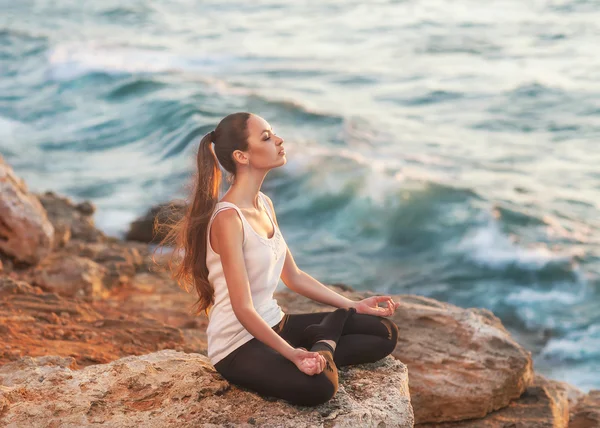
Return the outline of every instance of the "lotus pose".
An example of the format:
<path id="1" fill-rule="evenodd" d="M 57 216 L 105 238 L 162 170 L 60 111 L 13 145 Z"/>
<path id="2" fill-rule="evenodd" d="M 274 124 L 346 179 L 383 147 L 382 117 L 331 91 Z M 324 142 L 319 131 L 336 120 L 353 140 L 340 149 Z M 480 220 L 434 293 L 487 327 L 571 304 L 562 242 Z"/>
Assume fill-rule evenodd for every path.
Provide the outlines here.
<path id="1" fill-rule="evenodd" d="M 331 290 L 298 268 L 280 230 L 272 200 L 260 190 L 268 171 L 286 164 L 284 139 L 277 135 L 266 120 L 254 114 L 240 112 L 225 116 L 216 128 L 201 139 L 197 155 L 197 167 L 191 199 L 186 212 L 170 229 L 161 244 L 169 242 L 174 248 L 169 264 L 173 278 L 187 290 L 194 287 L 198 296 L 196 313 L 205 312 L 209 320 L 207 330 L 208 356 L 217 371 L 230 382 L 267 396 L 280 398 L 297 405 L 312 406 L 324 403 L 336 394 L 338 387 L 338 367 L 377 361 L 391 353 L 397 344 L 398 328 L 389 318 L 400 305 L 387 296 L 374 296 L 358 301 L 351 300 Z M 313 313 L 285 313 L 272 296 L 280 278 L 289 289 L 318 302 L 339 308 L 333 311 Z M 230 187 L 219 201 L 221 174 L 219 163 L 230 175 Z"/>

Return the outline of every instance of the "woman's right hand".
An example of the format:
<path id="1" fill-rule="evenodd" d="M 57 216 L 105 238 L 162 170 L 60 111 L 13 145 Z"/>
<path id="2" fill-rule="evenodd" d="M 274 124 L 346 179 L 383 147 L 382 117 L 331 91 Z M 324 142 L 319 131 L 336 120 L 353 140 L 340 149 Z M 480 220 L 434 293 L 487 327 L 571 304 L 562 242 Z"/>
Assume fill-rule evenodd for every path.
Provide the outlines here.
<path id="1" fill-rule="evenodd" d="M 301 371 L 306 374 L 311 376 L 322 372 L 326 364 L 326 360 L 322 355 L 317 352 L 308 351 L 304 348 L 296 348 L 292 351 L 290 359 L 298 368 Z"/>

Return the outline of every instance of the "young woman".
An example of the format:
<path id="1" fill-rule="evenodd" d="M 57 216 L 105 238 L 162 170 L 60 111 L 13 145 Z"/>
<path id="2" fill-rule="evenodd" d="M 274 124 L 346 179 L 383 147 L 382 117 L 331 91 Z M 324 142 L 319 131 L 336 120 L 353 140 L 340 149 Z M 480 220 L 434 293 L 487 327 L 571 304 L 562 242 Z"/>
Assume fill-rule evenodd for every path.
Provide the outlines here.
<path id="1" fill-rule="evenodd" d="M 197 156 L 197 168 L 191 200 L 186 213 L 171 229 L 162 243 L 173 241 L 173 256 L 184 253 L 176 264 L 171 257 L 169 265 L 174 278 L 189 291 L 189 286 L 195 287 L 198 297 L 198 313 L 205 312 L 209 319 L 207 331 L 209 359 L 219 373 L 230 382 L 267 396 L 277 397 L 298 405 L 313 406 L 326 402 L 334 396 L 338 388 L 337 367 L 376 361 L 390 354 L 397 344 L 398 330 L 394 322 L 383 317 L 392 315 L 398 306 L 389 296 L 373 296 L 360 301 L 353 301 L 331 290 L 297 267 L 280 231 L 272 201 L 260 189 L 268 172 L 287 163 L 282 138 L 277 136 L 267 121 L 257 115 L 241 112 L 229 115 L 221 120 L 216 129 L 202 137 Z M 336 311 L 298 314 L 285 314 L 272 296 L 280 279 L 292 290 L 311 299 L 336 307 Z M 232 184 L 219 201 L 221 177 L 219 163 L 231 174 Z M 378 307 L 379 302 L 388 307 Z"/>

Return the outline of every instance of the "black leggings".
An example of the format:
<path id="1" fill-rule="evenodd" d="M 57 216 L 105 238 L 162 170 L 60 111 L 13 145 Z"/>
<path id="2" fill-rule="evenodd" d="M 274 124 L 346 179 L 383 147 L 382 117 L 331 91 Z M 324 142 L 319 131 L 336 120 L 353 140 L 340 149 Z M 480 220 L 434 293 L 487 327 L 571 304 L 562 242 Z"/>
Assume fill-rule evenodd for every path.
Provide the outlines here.
<path id="1" fill-rule="evenodd" d="M 348 315 L 334 353 L 334 368 L 335 376 L 331 376 L 326 370 L 311 376 L 300 371 L 295 364 L 256 338 L 252 339 L 234 350 L 214 365 L 215 369 L 229 382 L 256 392 L 264 396 L 284 399 L 292 404 L 307 406 L 315 406 L 326 402 L 334 396 L 338 389 L 337 378 L 337 367 L 365 363 L 375 362 L 390 354 L 395 348 L 398 338 L 398 328 L 391 319 L 367 314 L 354 313 Z M 281 322 L 272 328 L 294 348 L 301 347 L 311 350 L 312 344 L 307 342 L 302 333 L 308 325 L 320 323 L 324 316 L 332 312 L 319 312 L 300 314 L 285 314 Z"/>

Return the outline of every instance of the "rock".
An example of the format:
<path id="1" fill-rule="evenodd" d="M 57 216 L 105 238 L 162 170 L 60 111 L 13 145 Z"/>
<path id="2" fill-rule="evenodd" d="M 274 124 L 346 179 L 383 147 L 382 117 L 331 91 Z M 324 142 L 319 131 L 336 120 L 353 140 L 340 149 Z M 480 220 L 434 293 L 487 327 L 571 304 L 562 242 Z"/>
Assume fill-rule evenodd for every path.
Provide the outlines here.
<path id="1" fill-rule="evenodd" d="M 93 306 L 77 298 L 67 298 L 54 293 L 48 293 L 27 283 L 0 276 L 0 336 L 2 340 L 0 350 L 0 364 L 13 361 L 25 355 L 32 356 L 54 355 L 74 358 L 80 366 L 109 362 L 128 355 L 138 355 L 167 348 L 181 349 L 185 347 L 184 338 L 180 330 L 138 314 L 144 312 L 140 307 L 137 312 L 129 313 L 125 310 L 115 311 L 114 317 L 106 316 L 97 311 Z"/>
<path id="2" fill-rule="evenodd" d="M 57 249 L 37 265 L 26 269 L 22 269 L 17 272 L 20 279 L 41 287 L 48 291 L 56 292 L 65 296 L 78 296 L 91 300 L 106 298 L 111 290 L 128 284 L 138 271 L 147 271 L 150 263 L 150 257 L 147 245 L 133 242 L 121 242 L 112 238 L 106 238 L 105 242 L 85 242 L 78 239 L 71 240 L 62 247 Z"/>
<path id="3" fill-rule="evenodd" d="M 1 263 L 2 267 L 0 270 L 0 272 L 6 275 L 10 274 L 13 271 L 14 267 L 14 262 L 10 259 L 9 259 L 7 255 L 2 255 L 4 254 L 0 253 L 0 265 Z"/>
<path id="4" fill-rule="evenodd" d="M 0 391 L 0 425 L 33 427 L 74 426 L 164 427 L 171 426 L 185 427 L 258 426 L 372 427 L 381 426 L 413 427 L 413 418 L 408 391 L 407 369 L 403 364 L 389 356 L 376 363 L 345 367 L 340 370 L 340 386 L 335 397 L 323 405 L 312 407 L 294 406 L 284 400 L 266 397 L 229 383 L 215 371 L 205 355 L 165 350 L 144 355 L 126 357 L 109 363 L 90 366 L 80 370 L 73 370 L 74 359 L 51 357 L 33 358 L 27 357 L 0 368 L 0 384 L 4 385 Z"/>
<path id="5" fill-rule="evenodd" d="M 522 396 L 508 404 L 508 406 L 493 412 L 483 418 L 457 422 L 434 424 L 423 424 L 417 426 L 420 428 L 503 428 L 507 427 L 522 428 L 569 428 L 569 391 L 570 385 L 546 379 L 542 376 L 535 375 L 533 384 L 526 389 Z"/>
<path id="6" fill-rule="evenodd" d="M 75 205 L 69 198 L 59 196 L 53 192 L 48 191 L 44 193 L 36 195 L 48 214 L 48 218 L 53 224 L 59 238 L 57 244 L 58 247 L 65 245 L 71 239 L 78 239 L 87 242 L 103 242 L 106 238 L 103 232 L 97 229 L 94 224 L 93 215 L 95 208 L 93 204 L 87 201 Z"/>
<path id="7" fill-rule="evenodd" d="M 504 407 L 523 393 L 533 380 L 533 368 L 531 354 L 515 342 L 499 320 L 489 311 L 482 309 L 464 309 L 421 296 L 409 295 L 391 295 L 395 300 L 401 303 L 392 318 L 399 329 L 399 340 L 393 355 L 406 364 L 409 370 L 410 388 L 416 423 L 452 421 L 483 417 L 490 412 Z M 284 291 L 275 294 L 284 311 L 303 312 L 330 311 L 331 307 L 319 304 L 295 293 Z M 375 294 L 369 291 L 361 292 L 345 290 L 341 287 L 334 286 L 337 292 L 353 300 L 360 300 Z"/>
<path id="8" fill-rule="evenodd" d="M 149 252 L 146 244 L 139 244 L 131 242 L 124 242 L 111 238 L 107 238 L 106 242 L 89 243 L 77 241 L 73 241 L 68 244 L 66 250 L 70 254 L 76 254 L 90 259 L 104 267 L 103 284 L 105 288 L 110 290 L 129 283 L 132 277 L 139 271 L 147 271 Z"/>
<path id="9" fill-rule="evenodd" d="M 401 303 L 393 318 L 399 328 L 399 341 L 394 355 L 409 366 L 411 395 L 417 423 L 460 420 L 485 416 L 490 412 L 507 406 L 511 400 L 519 397 L 533 381 L 533 365 L 530 353 L 514 341 L 497 317 L 485 309 L 464 309 L 421 296 L 399 295 L 398 299 Z"/>
<path id="10" fill-rule="evenodd" d="M 569 426 L 569 428 L 596 428 L 600 427 L 600 390 L 591 390 L 588 394 L 581 397 L 571 411 Z"/>
<path id="11" fill-rule="evenodd" d="M 29 193 L 25 182 L 16 176 L 10 166 L 6 164 L 0 155 L 0 250 L 17 261 L 27 264 L 35 264 L 50 252 L 54 244 L 54 229 L 43 207 L 35 196 Z"/>
<path id="12" fill-rule="evenodd" d="M 103 286 L 103 280 L 105 273 L 105 269 L 100 265 L 91 260 L 82 257 L 74 256 L 65 257 L 59 253 L 53 253 L 42 261 L 34 270 L 34 284 L 48 291 L 55 292 L 63 296 L 72 297 L 76 296 L 92 300 L 104 298 L 109 294 Z"/>
<path id="13" fill-rule="evenodd" d="M 171 221 L 179 220 L 185 212 L 187 206 L 184 201 L 175 200 L 170 202 L 161 204 L 154 206 L 144 215 L 132 222 L 128 231 L 125 237 L 126 240 L 134 240 L 148 243 L 152 242 L 157 243 L 165 237 L 166 233 L 162 227 L 157 230 L 155 236 L 154 227 L 154 223 L 157 218 L 161 225 L 167 222 L 171 225 Z"/>
<path id="14" fill-rule="evenodd" d="M 566 391 L 569 405 L 569 409 L 572 410 L 578 403 L 586 394 L 578 388 L 570 384 L 563 382 L 553 381 L 556 383 L 560 383 L 562 388 Z M 542 375 L 537 375 L 540 376 Z"/>

